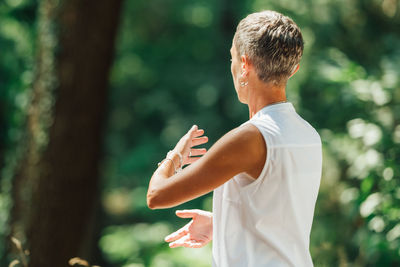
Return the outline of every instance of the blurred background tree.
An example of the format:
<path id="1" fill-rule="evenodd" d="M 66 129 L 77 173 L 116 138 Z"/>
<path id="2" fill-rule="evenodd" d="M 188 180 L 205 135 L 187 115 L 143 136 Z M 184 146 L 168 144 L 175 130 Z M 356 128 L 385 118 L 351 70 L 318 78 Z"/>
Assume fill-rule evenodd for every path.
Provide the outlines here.
<path id="1" fill-rule="evenodd" d="M 18 145 L 22 147 L 12 177 L 12 206 L 9 223 L 10 229 L 8 235 L 18 239 L 29 252 L 29 266 L 66 266 L 69 259 L 75 256 L 88 256 L 90 238 L 93 234 L 92 227 L 98 195 L 99 163 L 107 99 L 108 77 L 114 52 L 114 44 L 120 12 L 121 1 L 78 1 L 43 0 L 38 3 L 35 58 L 33 73 L 32 89 L 28 91 L 30 99 L 25 116 L 24 131 Z"/>
<path id="2" fill-rule="evenodd" d="M 147 208 L 145 198 L 148 181 L 157 164 L 194 122 L 206 130 L 212 144 L 224 133 L 248 119 L 248 109 L 237 101 L 230 74 L 229 48 L 237 23 L 249 13 L 265 9 L 277 10 L 293 18 L 302 30 L 306 45 L 300 70 L 290 81 L 287 87 L 289 100 L 295 105 L 298 112 L 320 132 L 324 145 L 324 170 L 311 237 L 311 251 L 315 266 L 400 266 L 400 11 L 400 3 L 395 0 L 261 0 L 230 1 L 137 0 L 124 2 L 111 77 L 107 111 L 108 117 L 104 135 L 100 165 L 101 187 L 100 212 L 91 227 L 96 237 L 90 262 L 105 266 L 211 266 L 211 245 L 201 249 L 170 249 L 163 241 L 164 236 L 187 222 L 174 216 L 175 209 L 152 211 Z M 0 229 L 2 254 L 6 255 L 6 237 L 11 234 L 10 211 L 15 203 L 10 196 L 18 164 L 26 153 L 24 149 L 26 119 L 31 102 L 34 68 L 38 63 L 34 56 L 40 48 L 35 42 L 40 30 L 37 10 L 39 2 L 31 0 L 7 0 L 0 3 L 0 158 L 1 162 Z M 176 208 L 200 208 L 211 210 L 211 194 Z M 58 230 L 66 235 L 70 234 L 61 223 Z M 2 257 L 4 266 L 14 257 Z M 66 116 L 76 114 L 71 106 Z M 76 204 L 63 207 L 67 210 L 76 208 Z M 100 22 L 104 17 L 96 16 L 94 20 Z M 108 42 L 99 34 L 101 42 Z"/>

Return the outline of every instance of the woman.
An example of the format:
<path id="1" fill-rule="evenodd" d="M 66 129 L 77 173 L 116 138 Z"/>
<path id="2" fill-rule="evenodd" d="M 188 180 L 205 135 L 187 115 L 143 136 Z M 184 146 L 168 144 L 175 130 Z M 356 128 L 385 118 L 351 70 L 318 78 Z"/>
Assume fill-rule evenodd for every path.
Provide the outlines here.
<path id="1" fill-rule="evenodd" d="M 166 238 L 171 247 L 202 247 L 213 239 L 213 266 L 313 266 L 309 250 L 309 238 L 313 216 L 321 175 L 322 158 L 320 137 L 316 131 L 296 113 L 291 103 L 287 102 L 285 91 L 287 81 L 299 68 L 299 62 L 303 52 L 303 42 L 300 30 L 291 19 L 273 11 L 264 11 L 249 15 L 240 22 L 235 33 L 231 50 L 231 69 L 234 85 L 240 102 L 248 106 L 250 120 L 226 134 L 208 150 L 192 148 L 208 141 L 202 130 L 194 126 L 182 137 L 173 150 L 169 152 L 151 178 L 147 196 L 148 206 L 152 209 L 173 207 L 214 190 L 213 195 L 213 213 L 197 210 L 177 211 L 177 215 L 183 218 L 193 218 L 189 224 Z M 179 171 L 184 164 L 191 164 L 186 168 Z"/>

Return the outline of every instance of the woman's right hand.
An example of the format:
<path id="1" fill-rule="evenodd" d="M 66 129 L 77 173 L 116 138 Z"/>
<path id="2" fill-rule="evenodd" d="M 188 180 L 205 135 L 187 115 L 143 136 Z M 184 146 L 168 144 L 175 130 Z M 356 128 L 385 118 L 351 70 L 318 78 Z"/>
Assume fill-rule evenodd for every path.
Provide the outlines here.
<path id="1" fill-rule="evenodd" d="M 170 242 L 169 246 L 172 248 L 178 247 L 199 248 L 204 246 L 209 243 L 212 239 L 212 233 L 213 229 L 212 222 L 212 213 L 206 211 L 195 209 L 190 210 L 177 210 L 176 213 L 177 216 L 183 218 L 193 218 L 190 222 L 183 227 L 177 231 L 167 236 L 165 239 L 166 242 Z"/>
<path id="2" fill-rule="evenodd" d="M 201 156 L 203 155 L 208 151 L 204 148 L 193 148 L 193 147 L 204 144 L 208 142 L 208 137 L 204 135 L 204 129 L 198 129 L 198 125 L 193 125 L 189 131 L 182 137 L 176 145 L 173 151 L 181 153 L 182 157 L 182 164 L 184 165 L 191 164 L 201 158 L 192 156 Z M 182 167 L 184 166 L 179 166 Z"/>

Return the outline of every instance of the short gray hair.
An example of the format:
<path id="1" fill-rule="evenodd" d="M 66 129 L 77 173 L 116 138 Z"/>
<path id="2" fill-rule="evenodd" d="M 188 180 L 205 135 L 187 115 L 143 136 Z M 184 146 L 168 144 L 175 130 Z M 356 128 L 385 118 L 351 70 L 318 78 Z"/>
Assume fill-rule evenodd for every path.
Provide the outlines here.
<path id="1" fill-rule="evenodd" d="M 259 79 L 265 82 L 281 83 L 286 81 L 293 72 L 299 63 L 303 52 L 304 45 L 301 32 L 299 28 L 292 19 L 274 11 L 267 10 L 248 15 L 246 18 L 242 19 L 237 27 L 233 42 L 239 55 L 246 55 L 254 66 Z"/>

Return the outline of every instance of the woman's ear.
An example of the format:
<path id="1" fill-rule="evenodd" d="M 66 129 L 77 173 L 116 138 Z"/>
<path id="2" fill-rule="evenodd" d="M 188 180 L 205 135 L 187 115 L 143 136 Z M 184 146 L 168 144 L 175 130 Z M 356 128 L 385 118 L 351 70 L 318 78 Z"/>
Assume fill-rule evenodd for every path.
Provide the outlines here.
<path id="1" fill-rule="evenodd" d="M 248 74 L 250 66 L 250 62 L 247 56 L 245 55 L 241 55 L 241 70 L 242 76 L 246 76 Z"/>
<path id="2" fill-rule="evenodd" d="M 300 66 L 299 63 L 295 68 L 291 75 L 290 74 L 289 79 L 291 77 L 299 70 Z"/>

